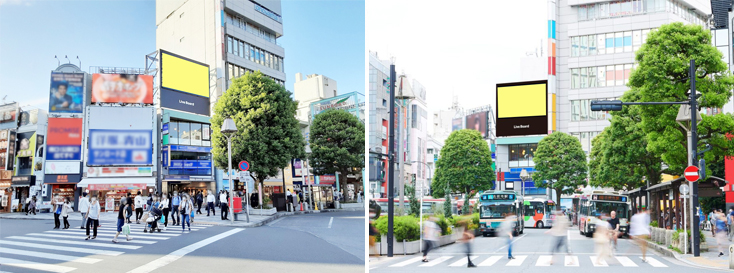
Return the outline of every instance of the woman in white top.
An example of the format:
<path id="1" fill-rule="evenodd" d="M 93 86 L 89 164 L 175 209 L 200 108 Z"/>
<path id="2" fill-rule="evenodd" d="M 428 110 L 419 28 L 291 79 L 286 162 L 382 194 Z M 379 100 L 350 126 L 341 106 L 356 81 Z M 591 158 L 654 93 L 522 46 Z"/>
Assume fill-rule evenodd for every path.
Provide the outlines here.
<path id="1" fill-rule="evenodd" d="M 89 240 L 90 238 L 90 225 L 93 226 L 93 236 L 91 239 L 95 239 L 97 235 L 97 228 L 99 225 L 99 219 L 101 208 L 99 203 L 96 197 L 92 197 L 91 203 L 88 209 L 86 217 L 87 219 L 86 233 L 87 237 L 85 240 Z"/>
<path id="2" fill-rule="evenodd" d="M 73 211 L 73 210 L 70 205 L 70 201 L 68 197 L 67 198 L 66 196 L 65 201 L 62 206 L 62 210 L 61 215 L 63 217 L 64 223 L 64 228 L 62 229 L 68 229 L 70 226 L 68 219 L 69 212 Z"/>
<path id="3" fill-rule="evenodd" d="M 640 247 L 642 252 L 642 261 L 646 263 L 646 254 L 647 244 L 646 240 L 650 232 L 650 217 L 645 207 L 642 207 L 642 210 L 636 214 L 631 218 L 630 229 L 629 233 L 630 235 Z"/>

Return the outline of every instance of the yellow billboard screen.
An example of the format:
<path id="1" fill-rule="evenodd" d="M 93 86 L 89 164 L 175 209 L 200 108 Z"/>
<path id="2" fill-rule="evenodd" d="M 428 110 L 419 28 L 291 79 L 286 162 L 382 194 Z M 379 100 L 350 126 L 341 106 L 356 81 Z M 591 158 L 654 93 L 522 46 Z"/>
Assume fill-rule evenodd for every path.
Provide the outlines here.
<path id="1" fill-rule="evenodd" d="M 161 87 L 172 89 L 178 91 L 205 97 L 209 98 L 209 67 L 205 65 L 162 51 L 161 54 Z"/>
<path id="2" fill-rule="evenodd" d="M 547 80 L 541 81 L 524 82 L 497 84 L 496 92 L 497 124 L 497 136 L 516 136 L 546 134 L 548 127 L 547 113 L 548 107 Z"/>

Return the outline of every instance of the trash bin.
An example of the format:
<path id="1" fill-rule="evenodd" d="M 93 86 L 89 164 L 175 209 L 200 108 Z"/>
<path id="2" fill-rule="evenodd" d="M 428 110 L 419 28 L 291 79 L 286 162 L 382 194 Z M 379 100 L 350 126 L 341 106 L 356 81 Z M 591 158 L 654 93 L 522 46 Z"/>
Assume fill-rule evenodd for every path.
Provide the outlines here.
<path id="1" fill-rule="evenodd" d="M 283 193 L 276 193 L 272 194 L 273 203 L 273 207 L 276 208 L 277 211 L 286 211 L 286 201 L 285 194 Z"/>

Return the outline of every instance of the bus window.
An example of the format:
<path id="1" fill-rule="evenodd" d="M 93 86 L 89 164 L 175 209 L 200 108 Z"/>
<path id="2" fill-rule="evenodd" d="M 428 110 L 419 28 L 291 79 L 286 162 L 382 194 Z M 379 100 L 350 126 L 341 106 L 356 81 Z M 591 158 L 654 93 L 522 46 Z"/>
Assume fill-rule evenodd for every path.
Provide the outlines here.
<path id="1" fill-rule="evenodd" d="M 527 216 L 534 216 L 535 214 L 535 206 L 531 204 L 531 205 L 524 205 L 525 211 L 524 215 Z"/>

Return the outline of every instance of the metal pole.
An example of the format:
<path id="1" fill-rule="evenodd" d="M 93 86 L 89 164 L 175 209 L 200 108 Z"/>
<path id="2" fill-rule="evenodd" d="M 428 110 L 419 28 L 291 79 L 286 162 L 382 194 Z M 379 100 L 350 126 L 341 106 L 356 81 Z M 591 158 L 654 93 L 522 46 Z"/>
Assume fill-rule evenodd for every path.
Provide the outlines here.
<path id="1" fill-rule="evenodd" d="M 692 153 L 692 162 L 698 162 L 697 157 L 697 144 L 698 140 L 697 133 L 697 113 L 696 90 L 696 73 L 695 60 L 691 59 L 690 62 L 690 76 L 691 88 L 690 94 L 691 116 L 691 131 Z M 694 210 L 699 206 L 698 195 L 698 183 L 691 183 L 691 195 L 692 223 L 697 223 L 699 216 L 695 214 Z M 698 225 L 693 225 L 692 233 L 693 251 L 694 257 L 700 257 L 700 246 L 699 229 Z"/>
<path id="2" fill-rule="evenodd" d="M 684 234 L 687 234 L 686 229 L 687 231 L 686 222 L 686 201 L 687 198 L 683 198 L 684 210 L 683 208 L 684 220 L 683 224 L 684 230 Z M 684 253 L 682 254 L 687 254 L 687 243 L 688 239 L 687 237 L 685 241 L 684 239 Z"/>
<path id="3" fill-rule="evenodd" d="M 231 136 L 227 136 L 228 144 L 228 176 L 230 200 L 229 201 L 230 206 L 229 207 L 229 212 L 231 219 L 231 223 L 233 223 L 234 216 L 233 215 L 233 197 L 232 193 L 233 183 L 233 179 L 231 169 L 232 169 L 231 164 Z"/>
<path id="4" fill-rule="evenodd" d="M 247 223 L 249 223 L 249 209 L 250 205 L 249 198 L 249 194 L 251 193 L 249 190 L 249 180 L 246 179 L 244 182 L 245 191 L 246 205 L 245 203 L 246 219 Z"/>
<path id="5" fill-rule="evenodd" d="M 393 257 L 393 229 L 394 199 L 394 181 L 395 159 L 395 118 L 396 114 L 395 109 L 395 64 L 390 64 L 390 84 L 389 88 L 390 92 L 390 100 L 389 105 L 390 109 L 389 124 L 388 155 L 389 166 L 388 167 L 388 231 L 387 235 L 388 253 L 387 257 Z"/>

